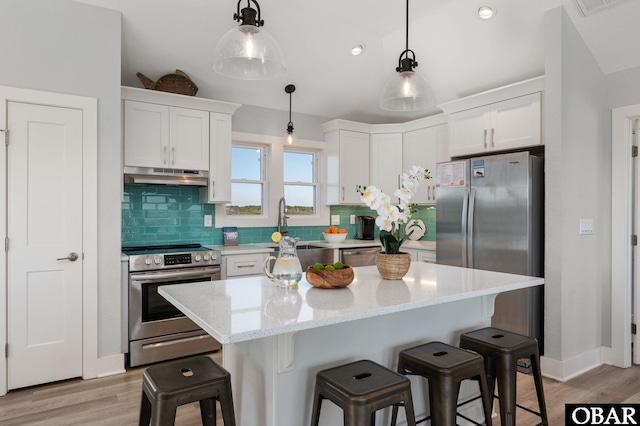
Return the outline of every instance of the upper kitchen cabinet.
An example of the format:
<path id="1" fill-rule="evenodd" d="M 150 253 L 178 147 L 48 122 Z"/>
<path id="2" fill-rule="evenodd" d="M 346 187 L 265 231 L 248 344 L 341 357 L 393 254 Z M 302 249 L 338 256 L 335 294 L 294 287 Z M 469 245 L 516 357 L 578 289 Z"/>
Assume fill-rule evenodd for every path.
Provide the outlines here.
<path id="1" fill-rule="evenodd" d="M 231 115 L 211 112 L 210 115 L 210 136 L 211 140 L 209 161 L 210 167 L 208 187 L 201 191 L 207 191 L 205 199 L 210 203 L 227 203 L 231 201 L 231 164 L 232 132 L 232 124 Z"/>
<path id="2" fill-rule="evenodd" d="M 195 97 L 138 88 L 122 87 L 124 139 L 124 166 L 202 171 L 207 171 L 209 175 L 204 202 L 214 203 L 230 201 L 230 174 L 232 131 L 232 115 L 240 105 L 236 104 Z"/>
<path id="3" fill-rule="evenodd" d="M 449 152 L 451 157 L 460 157 L 496 151 L 502 151 L 543 145 L 542 133 L 542 106 L 544 86 L 544 77 L 538 77 L 526 81 L 446 103 L 438 105 L 449 117 Z"/>
<path id="4" fill-rule="evenodd" d="M 331 205 L 346 204 L 362 204 L 357 188 L 358 185 L 369 185 L 370 173 L 370 159 L 369 126 L 343 120 L 333 120 L 322 125 L 325 136 L 327 172 L 326 177 L 326 202 Z"/>
<path id="5" fill-rule="evenodd" d="M 437 163 L 449 161 L 448 129 L 447 118 L 443 113 L 404 124 L 407 131 L 404 132 L 402 140 L 402 171 L 407 173 L 413 165 L 424 167 L 430 171 L 431 179 L 423 182 L 411 201 L 417 204 L 436 204 L 436 194 L 435 175 Z"/>
<path id="6" fill-rule="evenodd" d="M 124 165 L 136 167 L 150 167 L 195 170 L 209 170 L 209 111 L 190 109 L 129 100 L 124 100 Z"/>
<path id="7" fill-rule="evenodd" d="M 370 138 L 370 184 L 380 189 L 388 195 L 393 197 L 395 190 L 399 188 L 399 176 L 403 171 L 403 153 L 402 144 L 403 136 L 401 131 L 397 131 L 392 133 L 371 133 Z M 394 125 L 383 125 L 386 127 L 390 127 Z"/>

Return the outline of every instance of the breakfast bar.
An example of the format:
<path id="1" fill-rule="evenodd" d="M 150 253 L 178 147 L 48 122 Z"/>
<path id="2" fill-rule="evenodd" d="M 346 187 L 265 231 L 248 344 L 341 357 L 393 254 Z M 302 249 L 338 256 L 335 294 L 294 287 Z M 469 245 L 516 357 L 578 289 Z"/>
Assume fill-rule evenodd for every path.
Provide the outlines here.
<path id="1" fill-rule="evenodd" d="M 540 278 L 417 262 L 413 262 L 403 280 L 390 281 L 382 279 L 375 266 L 354 268 L 355 279 L 348 287 L 339 289 L 321 289 L 313 287 L 303 278 L 296 290 L 280 289 L 266 277 L 254 277 L 208 282 L 200 282 L 160 287 L 158 292 L 223 345 L 223 365 L 231 374 L 237 422 L 239 426 L 299 426 L 309 424 L 315 376 L 318 371 L 359 359 L 370 359 L 395 370 L 399 351 L 418 344 L 436 340 L 457 345 L 460 334 L 490 324 L 495 298 L 501 292 L 542 285 L 545 281 Z M 423 400 L 428 385 L 419 378 L 411 377 L 415 408 L 418 419 L 429 410 Z M 342 424 L 342 411 L 325 400 L 320 421 L 321 426 Z M 468 383 L 461 388 L 461 399 L 478 393 L 477 383 Z M 467 404 L 464 413 L 470 417 L 481 418 L 480 405 Z M 379 420 L 389 421 L 389 410 L 381 410 L 377 415 Z M 400 409 L 399 424 L 405 424 L 404 415 Z"/>

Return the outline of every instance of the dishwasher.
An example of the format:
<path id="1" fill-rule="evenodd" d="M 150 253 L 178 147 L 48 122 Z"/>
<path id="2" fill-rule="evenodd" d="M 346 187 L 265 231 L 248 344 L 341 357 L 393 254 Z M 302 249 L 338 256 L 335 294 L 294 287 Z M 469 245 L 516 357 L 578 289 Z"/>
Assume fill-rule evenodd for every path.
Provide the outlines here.
<path id="1" fill-rule="evenodd" d="M 354 267 L 376 265 L 376 254 L 381 251 L 381 247 L 368 247 L 364 248 L 340 249 L 340 258 L 343 264 L 348 265 Z"/>

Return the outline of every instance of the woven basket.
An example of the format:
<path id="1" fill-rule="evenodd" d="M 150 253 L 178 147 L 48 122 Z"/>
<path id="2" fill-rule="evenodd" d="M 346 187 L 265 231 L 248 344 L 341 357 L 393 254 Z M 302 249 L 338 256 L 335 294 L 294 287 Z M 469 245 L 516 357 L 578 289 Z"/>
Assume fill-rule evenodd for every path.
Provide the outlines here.
<path id="1" fill-rule="evenodd" d="M 376 265 L 380 274 L 384 279 L 391 280 L 397 280 L 402 279 L 409 269 L 411 261 L 411 257 L 409 253 L 387 254 L 382 252 L 376 253 Z"/>

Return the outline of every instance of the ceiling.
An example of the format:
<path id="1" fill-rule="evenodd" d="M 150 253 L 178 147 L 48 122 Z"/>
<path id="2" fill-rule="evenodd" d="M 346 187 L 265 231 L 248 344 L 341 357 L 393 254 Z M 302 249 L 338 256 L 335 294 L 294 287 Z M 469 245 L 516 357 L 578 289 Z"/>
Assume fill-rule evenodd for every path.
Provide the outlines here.
<path id="1" fill-rule="evenodd" d="M 378 96 L 387 80 L 394 77 L 399 55 L 405 49 L 405 0 L 258 0 L 265 23 L 264 29 L 274 37 L 284 52 L 288 71 L 282 76 L 268 81 L 245 81 L 223 77 L 212 70 L 213 52 L 218 40 L 230 29 L 238 25 L 233 19 L 238 0 L 78 0 L 85 3 L 116 9 L 122 11 L 122 85 L 142 87 L 135 72 L 141 72 L 153 80 L 178 68 L 187 73 L 200 89 L 196 96 L 288 111 L 290 98 L 283 88 L 288 84 L 295 84 L 297 89 L 292 96 L 292 112 L 373 123 L 402 122 L 440 112 L 437 108 L 408 113 L 382 111 L 378 106 Z M 432 87 L 437 103 L 443 103 L 457 98 L 544 74 L 544 11 L 563 5 L 605 75 L 640 65 L 640 49 L 636 48 L 640 35 L 640 0 L 623 0 L 585 17 L 573 0 L 411 0 L 409 46 L 416 54 L 417 70 Z M 490 4 L 497 8 L 497 15 L 489 21 L 480 20 L 475 13 L 479 6 Z M 365 53 L 356 57 L 350 55 L 350 48 L 359 41 L 366 44 Z M 607 4 L 612 0 L 597 0 Z"/>

